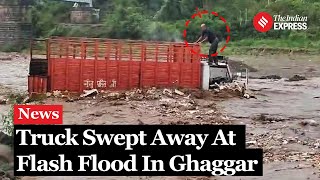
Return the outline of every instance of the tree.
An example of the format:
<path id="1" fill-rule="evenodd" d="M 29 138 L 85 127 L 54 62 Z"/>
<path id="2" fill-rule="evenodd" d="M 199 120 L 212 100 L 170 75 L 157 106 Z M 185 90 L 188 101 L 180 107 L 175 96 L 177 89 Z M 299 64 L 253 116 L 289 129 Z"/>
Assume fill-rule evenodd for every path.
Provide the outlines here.
<path id="1" fill-rule="evenodd" d="M 141 38 L 144 34 L 146 23 L 148 21 L 146 16 L 143 15 L 143 8 L 137 6 L 138 2 L 133 0 L 129 1 L 123 0 L 118 0 L 116 1 L 117 5 L 112 14 L 106 16 L 104 20 L 104 24 L 106 28 L 106 32 L 103 33 L 109 37 L 114 38 L 137 39 Z"/>
<path id="2" fill-rule="evenodd" d="M 165 1 L 160 10 L 156 13 L 155 18 L 156 19 L 162 21 L 175 21 L 181 19 L 182 19 L 182 17 L 180 5 L 180 1 L 178 0 L 165 0 Z"/>

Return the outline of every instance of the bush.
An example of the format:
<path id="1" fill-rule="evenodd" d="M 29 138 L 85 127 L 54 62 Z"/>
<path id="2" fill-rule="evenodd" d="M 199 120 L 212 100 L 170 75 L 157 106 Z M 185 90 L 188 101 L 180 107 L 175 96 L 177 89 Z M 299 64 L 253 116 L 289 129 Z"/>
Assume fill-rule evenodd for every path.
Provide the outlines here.
<path id="1" fill-rule="evenodd" d="M 17 44 L 19 43 L 9 43 L 0 48 L 0 51 L 5 52 L 21 52 L 21 51 L 26 49 L 28 46 L 26 42 L 20 42 L 22 43 Z"/>
<path id="2" fill-rule="evenodd" d="M 104 22 L 104 24 L 106 31 L 99 35 L 106 35 L 110 37 L 110 38 L 127 39 L 140 39 L 144 36 L 145 32 L 145 27 L 146 27 L 148 23 L 148 19 L 142 14 L 144 10 L 138 7 L 127 7 L 123 9 L 121 9 L 117 8 L 114 13 L 105 17 Z"/>
<path id="3" fill-rule="evenodd" d="M 14 114 L 13 110 L 13 106 L 12 106 L 7 114 L 3 115 L 2 115 L 1 119 L 3 128 L 3 131 L 10 136 L 14 135 L 13 134 L 13 128 L 14 130 L 13 122 L 13 114 Z"/>
<path id="4" fill-rule="evenodd" d="M 1 115 L 1 119 L 0 120 L 2 124 L 4 132 L 11 136 L 13 135 L 13 130 L 14 126 L 13 123 L 14 109 L 13 105 L 12 105 L 9 110 L 7 114 L 5 114 Z M 19 104 L 23 103 L 23 102 L 26 97 L 26 95 L 24 94 L 13 94 L 9 95 L 9 102 L 12 104 Z"/>

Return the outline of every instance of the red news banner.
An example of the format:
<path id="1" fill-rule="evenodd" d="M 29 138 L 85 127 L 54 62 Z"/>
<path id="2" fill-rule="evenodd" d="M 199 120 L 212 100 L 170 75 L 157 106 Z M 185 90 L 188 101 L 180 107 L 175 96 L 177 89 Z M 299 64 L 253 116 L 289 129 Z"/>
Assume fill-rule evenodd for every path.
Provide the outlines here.
<path id="1" fill-rule="evenodd" d="M 14 108 L 14 124 L 17 125 L 25 125 L 40 124 L 44 125 L 55 124 L 62 124 L 63 122 L 63 106 L 61 105 L 15 105 Z"/>

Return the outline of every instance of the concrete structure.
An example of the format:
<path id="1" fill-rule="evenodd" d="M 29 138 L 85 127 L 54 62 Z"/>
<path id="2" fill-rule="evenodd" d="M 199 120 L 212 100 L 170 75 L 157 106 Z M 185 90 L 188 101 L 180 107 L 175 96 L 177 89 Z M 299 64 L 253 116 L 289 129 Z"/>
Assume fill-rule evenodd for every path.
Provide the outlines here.
<path id="1" fill-rule="evenodd" d="M 98 9 L 93 8 L 93 4 L 92 0 L 62 0 L 68 2 L 73 2 L 75 3 L 73 7 L 74 7 L 70 14 L 70 19 L 71 23 L 80 24 L 86 24 L 97 23 L 99 20 L 99 16 L 100 10 Z M 83 5 L 84 3 L 84 7 Z"/>
<path id="2" fill-rule="evenodd" d="M 69 2 L 81 3 L 88 4 L 88 6 L 92 8 L 93 7 L 93 3 L 92 0 L 63 0 Z"/>
<path id="3" fill-rule="evenodd" d="M 92 18 L 91 11 L 90 9 L 85 9 L 75 8 L 75 9 L 71 11 L 70 17 L 71 23 L 75 23 L 88 24 L 92 22 Z"/>
<path id="4" fill-rule="evenodd" d="M 71 23 L 80 24 L 88 24 L 95 23 L 99 21 L 99 10 L 93 8 L 87 7 L 79 7 L 75 8 L 71 11 L 70 16 Z"/>
<path id="5" fill-rule="evenodd" d="M 17 4 L 14 4 L 10 1 L 0 0 L 0 48 L 2 48 L 7 45 L 16 46 L 14 45 L 19 45 L 25 43 L 29 38 L 30 40 L 31 32 L 31 24 L 27 23 L 26 15 L 25 15 L 27 11 L 27 7 L 25 6 L 21 6 Z"/>

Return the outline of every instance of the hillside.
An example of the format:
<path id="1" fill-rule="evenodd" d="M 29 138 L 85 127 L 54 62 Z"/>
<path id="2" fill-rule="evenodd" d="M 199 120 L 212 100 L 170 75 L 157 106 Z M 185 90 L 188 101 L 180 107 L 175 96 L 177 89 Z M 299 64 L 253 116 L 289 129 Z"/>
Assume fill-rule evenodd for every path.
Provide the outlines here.
<path id="1" fill-rule="evenodd" d="M 100 20 L 101 25 L 92 31 L 92 27 L 88 25 L 84 26 L 65 26 L 61 23 L 68 23 L 72 4 L 63 2 L 46 0 L 35 1 L 35 4 L 29 12 L 34 29 L 34 37 L 65 36 L 103 37 L 125 39 L 163 40 L 166 41 L 183 41 L 182 33 L 185 28 L 185 22 L 196 12 L 196 8 L 217 12 L 225 18 L 231 30 L 231 39 L 229 47 L 239 47 L 243 46 L 248 47 L 288 48 L 307 49 L 312 51 L 316 51 L 320 49 L 320 2 L 316 0 L 208 0 L 101 0 L 94 0 L 94 7 L 101 9 Z M 252 23 L 253 17 L 260 11 L 265 11 L 273 15 L 308 16 L 308 30 L 296 31 L 286 30 L 278 31 L 272 30 L 266 33 L 260 33 L 255 30 Z M 225 39 L 227 35 L 225 24 L 217 18 L 212 15 L 193 19 L 187 31 L 187 37 L 188 41 L 193 42 L 197 38 L 199 31 L 199 26 L 202 22 L 207 24 L 218 33 L 221 39 Z"/>

